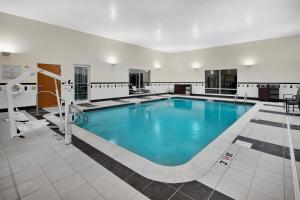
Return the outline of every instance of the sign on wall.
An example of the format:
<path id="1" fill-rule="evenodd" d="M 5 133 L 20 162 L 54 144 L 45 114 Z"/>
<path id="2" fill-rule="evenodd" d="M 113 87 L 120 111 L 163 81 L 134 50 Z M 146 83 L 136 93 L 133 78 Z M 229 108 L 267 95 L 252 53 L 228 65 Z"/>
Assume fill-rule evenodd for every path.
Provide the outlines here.
<path id="1" fill-rule="evenodd" d="M 1 66 L 2 70 L 2 79 L 13 79 L 17 77 L 21 74 L 21 66 L 19 65 L 3 65 Z"/>

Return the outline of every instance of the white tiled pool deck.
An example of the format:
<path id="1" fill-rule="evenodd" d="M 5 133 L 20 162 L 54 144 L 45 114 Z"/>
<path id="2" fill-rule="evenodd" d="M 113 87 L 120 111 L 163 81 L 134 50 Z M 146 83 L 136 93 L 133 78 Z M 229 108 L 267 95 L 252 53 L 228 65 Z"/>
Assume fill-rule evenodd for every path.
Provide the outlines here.
<path id="1" fill-rule="evenodd" d="M 250 122 L 251 118 L 282 123 L 286 123 L 286 116 L 267 112 L 259 112 L 259 109 L 271 111 L 284 112 L 284 108 L 265 105 L 258 101 L 255 106 L 189 162 L 181 166 L 175 167 L 169 167 L 158 165 L 120 147 L 112 144 L 101 138 L 78 127 L 73 126 L 73 134 L 84 141 L 136 172 L 151 180 L 174 183 L 196 180 L 234 199 L 262 200 L 267 199 L 290 200 L 294 199 L 290 160 L 284 158 L 245 147 L 232 142 L 238 135 L 257 140 L 288 147 L 287 129 Z M 8 124 L 5 120 L 7 113 L 0 113 L 0 120 L 0 199 L 107 199 L 118 200 L 134 199 L 138 200 L 147 199 L 144 195 L 89 157 L 72 145 L 64 145 L 62 138 L 49 128 L 45 127 L 27 134 L 25 139 L 9 137 Z M 150 100 L 148 99 L 131 98 L 129 99 L 121 99 L 127 102 L 105 101 L 92 103 L 100 107 L 104 107 Z M 295 149 L 300 149 L 300 130 L 291 130 Z M 232 160 L 225 165 L 220 164 L 219 159 L 227 152 L 233 154 Z M 300 116 L 289 116 L 290 124 L 300 125 Z M 57 122 L 57 118 L 49 113 L 47 117 L 50 121 Z M 169 95 L 148 97 L 158 99 Z M 297 168 L 300 174 L 300 163 L 296 162 Z M 87 109 L 85 106 L 80 108 Z"/>

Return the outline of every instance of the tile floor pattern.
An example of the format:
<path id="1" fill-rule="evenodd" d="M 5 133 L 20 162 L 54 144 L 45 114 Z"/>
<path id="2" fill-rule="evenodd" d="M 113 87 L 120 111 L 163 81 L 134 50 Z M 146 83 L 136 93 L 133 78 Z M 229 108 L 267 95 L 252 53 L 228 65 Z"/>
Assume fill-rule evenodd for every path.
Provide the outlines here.
<path id="1" fill-rule="evenodd" d="M 168 184 L 145 180 L 136 173 L 126 169 L 122 166 L 113 166 L 109 160 L 105 155 L 98 156 L 94 155 L 97 159 L 92 159 L 73 145 L 64 145 L 61 137 L 52 130 L 46 127 L 28 134 L 25 139 L 16 138 L 10 139 L 8 132 L 8 123 L 4 121 L 6 113 L 0 113 L 0 199 L 129 199 L 142 200 L 147 198 L 158 199 L 231 199 L 221 194 L 225 194 L 235 199 L 247 199 L 251 200 L 262 199 L 294 199 L 290 161 L 283 157 L 277 156 L 257 150 L 244 147 L 234 144 L 230 145 L 226 151 L 234 153 L 233 159 L 227 167 L 217 163 L 210 169 L 208 173 L 198 180 L 183 184 Z M 240 134 L 241 136 L 259 141 L 287 147 L 288 143 L 286 128 L 249 122 Z M 270 121 L 284 124 L 286 115 L 268 112 L 257 112 L 255 119 Z M 300 150 L 300 130 L 292 130 L 292 136 L 295 142 L 294 147 Z M 296 126 L 300 126 L 300 116 L 290 116 L 290 123 Z M 262 109 L 273 111 L 282 112 L 284 108 L 266 105 Z M 103 166 L 95 162 L 103 159 L 108 161 Z M 300 163 L 297 161 L 297 169 L 300 174 Z M 85 144 L 83 149 L 87 148 Z"/>
<path id="2" fill-rule="evenodd" d="M 172 200 L 179 199 L 186 199 L 213 200 L 219 199 L 230 200 L 231 198 L 216 191 L 196 181 L 185 183 L 173 184 L 154 181 L 146 178 L 142 176 L 118 162 L 108 156 L 90 145 L 79 139 L 74 135 L 71 142 L 79 149 L 91 158 L 121 179 L 134 188 L 146 196 L 151 199 L 168 199 Z M 41 120 L 41 115 L 36 115 L 34 110 L 28 110 L 26 111 L 34 115 Z M 60 134 L 57 128 L 50 128 L 59 134 Z M 119 198 L 114 196 L 112 199 L 124 199 L 124 197 Z M 44 111 L 40 113 L 48 113 Z"/>

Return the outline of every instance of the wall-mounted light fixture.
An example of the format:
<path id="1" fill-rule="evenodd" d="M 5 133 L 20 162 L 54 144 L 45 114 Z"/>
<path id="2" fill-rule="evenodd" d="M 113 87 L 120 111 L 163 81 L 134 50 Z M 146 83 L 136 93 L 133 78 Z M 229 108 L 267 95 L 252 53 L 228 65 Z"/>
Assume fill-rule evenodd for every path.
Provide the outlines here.
<path id="1" fill-rule="evenodd" d="M 7 52 L 3 51 L 2 54 L 2 56 L 10 56 L 11 54 L 11 52 Z"/>
<path id="2" fill-rule="evenodd" d="M 109 64 L 113 67 L 117 65 L 117 58 L 113 56 L 109 56 L 111 57 L 108 57 L 107 62 Z"/>
<path id="3" fill-rule="evenodd" d="M 161 68 L 160 64 L 157 62 L 155 62 L 154 67 L 154 68 L 158 70 L 159 69 Z"/>
<path id="4" fill-rule="evenodd" d="M 249 67 L 253 66 L 255 64 L 255 60 L 253 59 L 246 59 L 243 63 L 244 66 Z"/>
<path id="5" fill-rule="evenodd" d="M 201 68 L 201 66 L 199 62 L 195 62 L 192 64 L 192 68 L 195 70 L 199 70 L 197 69 Z"/>

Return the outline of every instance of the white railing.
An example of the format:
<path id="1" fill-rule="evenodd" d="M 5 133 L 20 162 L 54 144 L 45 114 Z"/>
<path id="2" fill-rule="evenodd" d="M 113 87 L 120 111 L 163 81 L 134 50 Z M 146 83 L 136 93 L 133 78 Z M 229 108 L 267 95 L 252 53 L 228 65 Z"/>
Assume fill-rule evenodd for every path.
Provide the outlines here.
<path id="1" fill-rule="evenodd" d="M 74 114 L 75 118 L 74 120 L 76 121 L 72 122 L 73 123 L 79 123 L 76 125 L 80 125 L 85 124 L 88 122 L 88 118 L 87 114 L 80 109 L 75 106 L 71 104 L 70 105 L 70 109 L 71 107 L 70 111 Z"/>
<path id="2" fill-rule="evenodd" d="M 234 102 L 237 102 L 238 96 L 237 92 L 234 97 Z"/>
<path id="3" fill-rule="evenodd" d="M 247 93 L 245 93 L 244 98 L 244 105 L 246 103 L 247 97 Z"/>
<path id="4" fill-rule="evenodd" d="M 294 150 L 292 141 L 292 137 L 291 133 L 290 128 L 289 118 L 288 117 L 286 118 L 287 124 L 288 135 L 289 143 L 290 156 L 292 171 L 293 180 L 294 190 L 295 200 L 300 200 L 300 196 L 299 185 L 297 172 L 295 160 Z"/>

